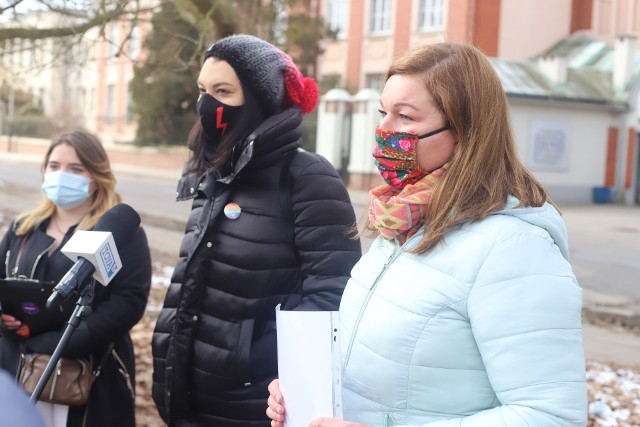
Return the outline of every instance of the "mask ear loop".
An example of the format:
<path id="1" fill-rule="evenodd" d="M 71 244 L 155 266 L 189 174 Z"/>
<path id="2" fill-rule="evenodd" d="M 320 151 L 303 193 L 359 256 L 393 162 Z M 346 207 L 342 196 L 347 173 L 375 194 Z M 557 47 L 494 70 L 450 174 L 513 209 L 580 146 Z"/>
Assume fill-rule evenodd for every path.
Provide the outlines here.
<path id="1" fill-rule="evenodd" d="M 419 138 L 417 139 L 422 139 L 438 134 L 447 130 L 451 129 L 451 125 L 449 124 L 447 124 L 447 125 L 443 127 L 430 132 L 422 135 L 417 137 Z"/>

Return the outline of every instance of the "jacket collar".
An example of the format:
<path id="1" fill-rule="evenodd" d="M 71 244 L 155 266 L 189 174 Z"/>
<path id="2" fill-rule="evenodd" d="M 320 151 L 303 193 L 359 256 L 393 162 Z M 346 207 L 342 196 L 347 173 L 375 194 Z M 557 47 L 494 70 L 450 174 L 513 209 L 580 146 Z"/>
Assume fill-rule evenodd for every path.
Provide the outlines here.
<path id="1" fill-rule="evenodd" d="M 227 184 L 231 183 L 240 173 L 247 169 L 257 169 L 265 165 L 273 164 L 283 157 L 285 153 L 297 148 L 301 145 L 302 127 L 302 116 L 300 110 L 296 108 L 288 108 L 269 117 L 260 125 L 239 145 L 234 150 L 242 150 L 233 164 L 232 170 L 228 175 L 220 177 L 208 172 L 199 177 L 194 174 L 184 173 L 178 184 L 176 197 L 179 202 L 196 197 L 198 191 L 202 191 L 210 198 L 213 193 L 213 188 L 216 182 Z"/>

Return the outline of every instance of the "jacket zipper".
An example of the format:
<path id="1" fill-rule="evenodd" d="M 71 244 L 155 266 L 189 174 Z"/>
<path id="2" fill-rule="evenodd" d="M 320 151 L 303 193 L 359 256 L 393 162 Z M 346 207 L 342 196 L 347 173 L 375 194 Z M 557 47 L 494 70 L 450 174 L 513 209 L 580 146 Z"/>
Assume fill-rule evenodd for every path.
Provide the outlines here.
<path id="1" fill-rule="evenodd" d="M 10 273 L 9 264 L 9 260 L 11 252 L 9 249 L 6 254 L 5 261 L 5 277 L 9 278 L 9 277 L 13 276 Z"/>
<path id="2" fill-rule="evenodd" d="M 348 363 L 359 325 L 365 310 L 373 294 L 385 272 L 396 258 L 403 252 L 402 249 L 411 239 L 409 239 L 405 244 L 395 250 L 395 252 L 388 258 L 383 267 L 383 268 L 376 278 L 367 295 L 360 309 L 349 343 L 343 365 L 343 370 L 345 370 Z"/>
<path id="3" fill-rule="evenodd" d="M 54 242 L 42 251 L 36 258 L 33 265 L 30 277 L 28 278 L 33 279 L 34 277 L 36 268 L 40 260 L 45 253 L 49 251 L 51 247 L 56 243 Z"/>
<path id="4" fill-rule="evenodd" d="M 89 401 L 86 406 L 85 406 L 83 415 L 82 426 L 80 427 L 87 427 L 88 413 L 89 410 L 90 400 Z"/>
<path id="5" fill-rule="evenodd" d="M 384 418 L 384 426 L 386 427 L 390 427 L 395 425 L 396 424 L 392 414 L 390 413 L 385 413 Z"/>

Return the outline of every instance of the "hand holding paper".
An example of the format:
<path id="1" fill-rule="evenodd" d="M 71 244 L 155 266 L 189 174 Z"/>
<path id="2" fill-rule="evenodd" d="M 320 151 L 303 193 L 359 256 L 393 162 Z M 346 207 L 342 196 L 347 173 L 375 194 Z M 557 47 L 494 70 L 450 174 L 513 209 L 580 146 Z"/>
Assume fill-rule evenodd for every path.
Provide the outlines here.
<path id="1" fill-rule="evenodd" d="M 285 427 L 293 427 L 308 426 L 312 420 L 322 417 L 342 418 L 340 347 L 338 325 L 338 312 L 318 311 L 281 311 L 279 305 L 276 310 L 279 384 L 286 406 Z"/>

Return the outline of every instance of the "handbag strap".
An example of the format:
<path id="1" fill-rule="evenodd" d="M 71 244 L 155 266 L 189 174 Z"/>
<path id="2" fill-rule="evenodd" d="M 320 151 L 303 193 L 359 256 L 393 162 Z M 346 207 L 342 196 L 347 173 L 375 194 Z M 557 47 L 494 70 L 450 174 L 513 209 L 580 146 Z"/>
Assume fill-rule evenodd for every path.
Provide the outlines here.
<path id="1" fill-rule="evenodd" d="M 100 376 L 101 369 L 106 362 L 114 346 L 114 342 L 110 343 L 103 355 L 99 363 L 93 371 L 93 375 L 96 377 Z"/>

